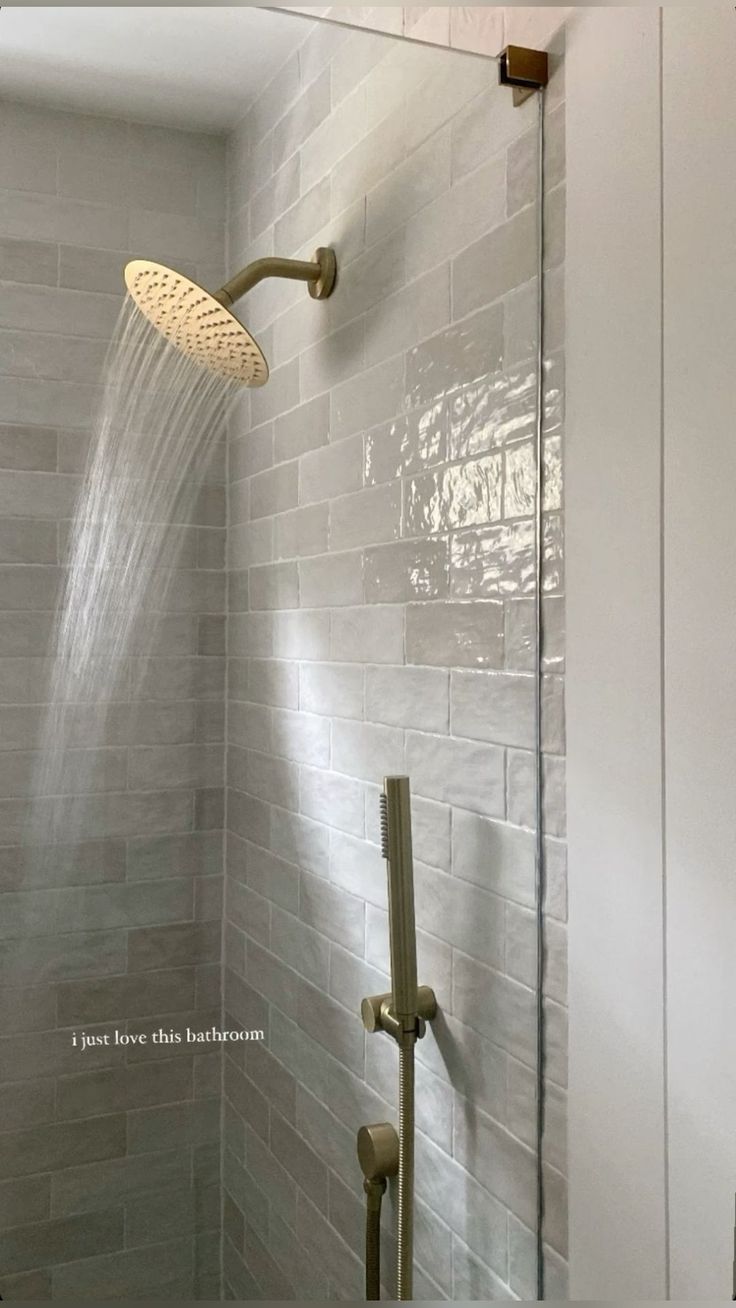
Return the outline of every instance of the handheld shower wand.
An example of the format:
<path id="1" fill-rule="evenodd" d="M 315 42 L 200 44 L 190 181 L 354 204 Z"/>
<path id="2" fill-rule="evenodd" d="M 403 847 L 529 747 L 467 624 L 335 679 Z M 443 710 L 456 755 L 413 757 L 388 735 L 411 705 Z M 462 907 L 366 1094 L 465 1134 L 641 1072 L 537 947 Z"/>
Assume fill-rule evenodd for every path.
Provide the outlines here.
<path id="1" fill-rule="evenodd" d="M 380 802 L 382 854 L 387 863 L 388 879 L 389 930 L 392 986 L 392 1008 L 394 1016 L 408 1034 L 415 1032 L 417 1013 L 417 977 L 413 874 L 413 861 L 409 777 L 386 777 Z"/>
<path id="2" fill-rule="evenodd" d="M 392 992 L 388 994 L 368 997 L 362 1001 L 361 1012 L 365 1028 L 371 1032 L 383 1030 L 397 1041 L 399 1052 L 399 1136 L 388 1123 L 360 1129 L 359 1136 L 359 1156 L 366 1180 L 374 1180 L 377 1172 L 384 1177 L 397 1173 L 397 1299 L 411 1300 L 413 1292 L 413 1224 L 415 1089 L 415 1042 L 424 1035 L 427 1021 L 436 1015 L 435 993 L 428 987 L 417 985 L 416 943 L 409 777 L 386 777 L 380 799 L 382 853 L 387 862 Z M 380 1138 L 383 1167 L 379 1170 L 372 1154 L 372 1178 L 366 1169 L 366 1133 L 376 1133 L 375 1139 Z M 377 1251 L 374 1265 L 367 1258 L 366 1275 L 366 1298 L 380 1298 Z M 373 1249 L 376 1242 L 367 1242 L 367 1250 Z"/>

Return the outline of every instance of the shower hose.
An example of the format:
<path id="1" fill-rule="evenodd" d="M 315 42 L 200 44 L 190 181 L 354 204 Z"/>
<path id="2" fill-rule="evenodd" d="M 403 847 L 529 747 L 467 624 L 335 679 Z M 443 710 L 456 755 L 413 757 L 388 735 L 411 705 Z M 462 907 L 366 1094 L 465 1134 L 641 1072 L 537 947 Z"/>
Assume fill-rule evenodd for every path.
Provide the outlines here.
<path id="1" fill-rule="evenodd" d="M 413 1294 L 413 1195 L 414 1173 L 414 1096 L 415 1068 L 414 1057 L 415 1031 L 403 1031 L 399 1038 L 399 1086 L 397 1192 L 397 1301 L 411 1301 Z M 380 1246 L 381 1236 L 381 1201 L 387 1185 L 386 1175 L 368 1173 L 363 1182 L 366 1196 L 365 1285 L 367 1301 L 379 1300 L 381 1287 Z"/>
<path id="2" fill-rule="evenodd" d="M 365 1256 L 365 1284 L 367 1301 L 380 1300 L 381 1275 L 380 1262 L 380 1234 L 382 1197 L 386 1189 L 386 1180 L 382 1178 L 364 1180 L 364 1190 L 366 1194 L 366 1233 Z"/>
<path id="3" fill-rule="evenodd" d="M 397 1300 L 402 1301 L 411 1300 L 413 1293 L 413 1200 L 414 1178 L 414 1047 L 416 1036 L 413 1032 L 404 1034 L 399 1047 L 399 1158 L 397 1196 L 397 1219 L 398 1241 L 397 1268 Z"/>

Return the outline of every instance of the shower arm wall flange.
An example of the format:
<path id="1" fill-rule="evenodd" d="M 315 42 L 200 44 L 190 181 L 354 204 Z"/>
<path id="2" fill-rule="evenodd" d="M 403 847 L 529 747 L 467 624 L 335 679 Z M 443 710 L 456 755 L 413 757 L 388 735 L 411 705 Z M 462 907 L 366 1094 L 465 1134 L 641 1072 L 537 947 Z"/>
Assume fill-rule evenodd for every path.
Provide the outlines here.
<path id="1" fill-rule="evenodd" d="M 313 261 L 304 261 L 271 256 L 258 259 L 249 264 L 226 283 L 212 297 L 228 309 L 263 279 L 273 277 L 307 282 L 310 296 L 316 299 L 327 299 L 331 294 L 335 285 L 337 272 L 335 251 L 330 248 L 322 247 L 316 250 Z"/>

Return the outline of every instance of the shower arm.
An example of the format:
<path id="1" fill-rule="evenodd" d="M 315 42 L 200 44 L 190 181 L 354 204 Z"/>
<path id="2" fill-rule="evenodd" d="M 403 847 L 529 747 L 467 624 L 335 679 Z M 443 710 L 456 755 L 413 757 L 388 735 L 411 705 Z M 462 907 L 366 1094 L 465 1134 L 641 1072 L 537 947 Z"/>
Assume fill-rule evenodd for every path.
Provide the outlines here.
<path id="1" fill-rule="evenodd" d="M 305 261 L 272 256 L 257 259 L 244 268 L 213 294 L 213 298 L 228 309 L 262 280 L 273 277 L 307 282 L 310 296 L 317 299 L 327 298 L 334 288 L 336 277 L 336 260 L 334 251 L 329 248 L 318 248 L 312 261 Z"/>

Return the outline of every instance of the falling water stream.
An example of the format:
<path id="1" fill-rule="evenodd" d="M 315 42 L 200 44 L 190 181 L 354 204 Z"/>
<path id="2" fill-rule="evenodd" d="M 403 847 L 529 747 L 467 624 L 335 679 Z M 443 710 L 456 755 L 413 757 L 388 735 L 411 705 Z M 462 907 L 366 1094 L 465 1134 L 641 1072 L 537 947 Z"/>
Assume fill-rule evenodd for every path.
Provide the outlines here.
<path id="1" fill-rule="evenodd" d="M 202 490 L 217 444 L 223 439 L 228 409 L 239 389 L 237 383 L 213 373 L 166 341 L 128 297 L 122 308 L 106 360 L 102 396 L 68 547 L 67 569 L 52 636 L 49 682 L 27 834 L 31 844 L 68 843 L 89 835 L 107 835 L 99 797 L 90 820 L 89 795 L 126 790 L 124 744 L 131 742 L 135 715 L 145 711 L 148 662 L 167 611 L 194 611 L 197 607 L 185 593 L 191 574 L 179 570 Z"/>

